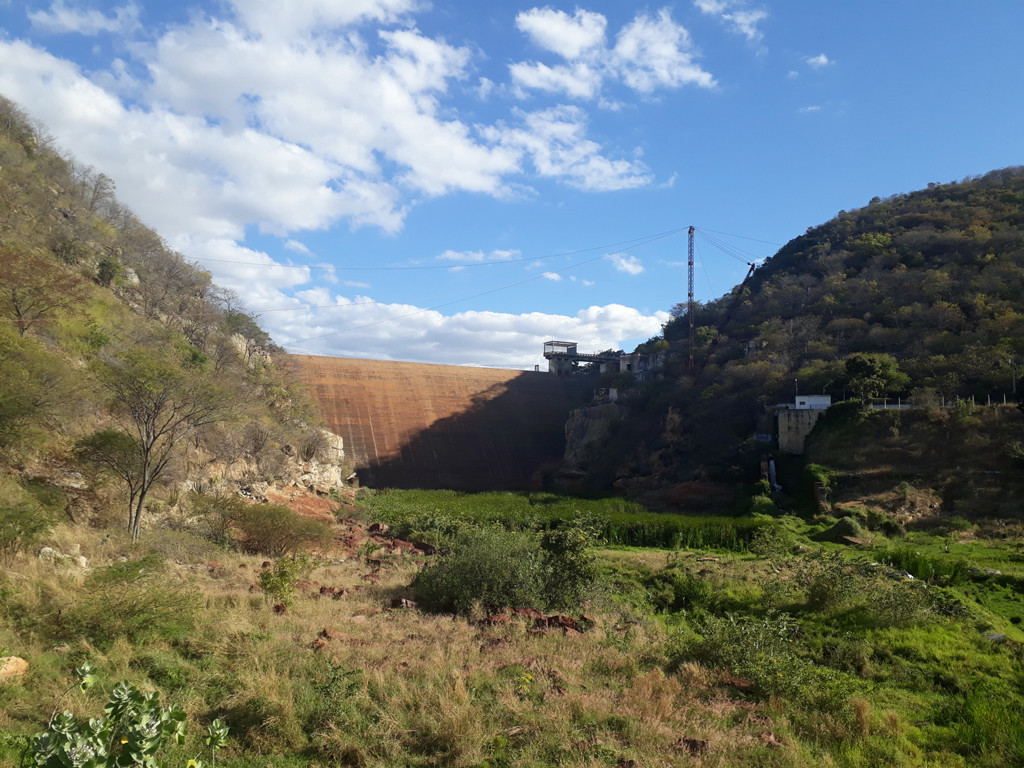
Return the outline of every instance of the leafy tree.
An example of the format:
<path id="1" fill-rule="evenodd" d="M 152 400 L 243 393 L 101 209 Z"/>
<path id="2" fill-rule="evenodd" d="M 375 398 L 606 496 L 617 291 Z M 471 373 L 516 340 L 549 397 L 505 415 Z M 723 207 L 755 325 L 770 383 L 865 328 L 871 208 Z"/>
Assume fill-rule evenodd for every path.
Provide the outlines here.
<path id="1" fill-rule="evenodd" d="M 888 354 L 856 353 L 847 357 L 844 362 L 849 387 L 855 396 L 861 399 L 881 396 L 905 389 L 909 383 L 909 377 L 900 371 L 898 363 L 895 358 Z"/>
<path id="2" fill-rule="evenodd" d="M 182 440 L 202 427 L 226 418 L 228 410 L 225 395 L 196 372 L 190 371 L 171 353 L 134 348 L 98 370 L 98 377 L 109 395 L 111 413 L 120 423 L 120 429 L 104 429 L 78 442 L 78 454 L 81 459 L 111 472 L 125 482 L 128 490 L 128 528 L 137 541 L 146 497 L 165 472 Z"/>
<path id="3" fill-rule="evenodd" d="M 87 295 L 84 282 L 76 276 L 67 272 L 51 258 L 10 243 L 2 243 L 0 247 L 0 313 L 14 322 L 20 335 L 24 336 L 37 323 L 61 311 L 75 310 L 85 299 Z"/>

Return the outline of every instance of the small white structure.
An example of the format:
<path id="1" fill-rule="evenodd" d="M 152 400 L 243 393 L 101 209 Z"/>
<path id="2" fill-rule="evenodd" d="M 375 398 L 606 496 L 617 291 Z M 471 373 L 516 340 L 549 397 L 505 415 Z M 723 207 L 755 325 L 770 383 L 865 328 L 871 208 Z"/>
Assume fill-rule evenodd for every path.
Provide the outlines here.
<path id="1" fill-rule="evenodd" d="M 827 410 L 831 404 L 831 395 L 798 395 L 795 399 L 794 405 L 790 407 L 796 410 Z"/>

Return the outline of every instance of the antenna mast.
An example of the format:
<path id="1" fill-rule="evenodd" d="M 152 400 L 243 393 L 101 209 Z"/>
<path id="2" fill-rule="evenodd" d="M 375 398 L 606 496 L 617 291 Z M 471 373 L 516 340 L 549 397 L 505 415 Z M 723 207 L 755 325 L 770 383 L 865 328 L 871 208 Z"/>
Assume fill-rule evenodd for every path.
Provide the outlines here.
<path id="1" fill-rule="evenodd" d="M 690 373 L 693 373 L 694 367 L 694 280 L 694 234 L 695 228 L 690 226 L 688 232 L 688 306 L 689 328 L 689 359 L 688 368 Z"/>

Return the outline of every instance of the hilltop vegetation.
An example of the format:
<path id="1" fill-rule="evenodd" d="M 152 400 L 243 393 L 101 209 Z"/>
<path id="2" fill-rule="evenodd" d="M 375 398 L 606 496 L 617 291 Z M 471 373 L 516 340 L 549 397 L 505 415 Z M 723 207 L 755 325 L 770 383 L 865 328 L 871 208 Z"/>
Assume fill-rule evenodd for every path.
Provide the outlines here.
<path id="1" fill-rule="evenodd" d="M 872 201 L 862 209 L 846 212 L 792 240 L 730 294 L 697 308 L 694 358 L 704 366 L 696 383 L 687 370 L 689 323 L 685 305 L 677 305 L 661 336 L 649 340 L 647 347 L 668 341 L 667 378 L 633 392 L 630 414 L 610 452 L 630 457 L 615 468 L 620 475 L 678 480 L 691 478 L 694 472 L 723 476 L 723 469 L 742 463 L 765 405 L 792 400 L 794 392 L 831 394 L 833 401 L 867 397 L 914 398 L 924 406 L 973 397 L 977 403 L 1014 401 L 1013 383 L 1021 376 L 1024 352 L 1024 168 L 1009 168 L 957 183 L 929 185 L 929 189 Z"/>

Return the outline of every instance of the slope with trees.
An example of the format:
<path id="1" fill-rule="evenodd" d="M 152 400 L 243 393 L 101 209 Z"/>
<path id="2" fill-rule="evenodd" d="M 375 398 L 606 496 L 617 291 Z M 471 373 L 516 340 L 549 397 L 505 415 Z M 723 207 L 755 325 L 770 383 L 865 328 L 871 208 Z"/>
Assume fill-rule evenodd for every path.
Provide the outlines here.
<path id="1" fill-rule="evenodd" d="M 646 477 L 653 484 L 688 478 L 702 468 L 713 473 L 738 462 L 766 404 L 791 401 L 795 392 L 830 394 L 833 399 L 912 396 L 925 403 L 971 398 L 978 402 L 1011 400 L 1024 351 L 1024 170 L 1017 167 L 871 202 L 861 209 L 840 214 L 789 242 L 732 293 L 697 307 L 694 359 L 708 359 L 696 387 L 687 370 L 689 322 L 685 306 L 678 305 L 659 338 L 671 345 L 666 379 L 632 393 L 633 419 L 639 423 L 612 452 L 630 457 L 616 466 L 617 474 Z M 670 407 L 676 410 L 672 422 L 684 425 L 685 435 L 667 435 L 665 417 Z"/>
<path id="2" fill-rule="evenodd" d="M 310 405 L 281 362 L 285 357 L 254 319 L 243 311 L 237 296 L 212 284 L 210 275 L 174 251 L 117 199 L 111 179 L 57 152 L 52 141 L 13 104 L 0 98 L 0 364 L 0 469 L 50 485 L 81 471 L 102 496 L 123 498 L 128 528 L 137 539 L 146 508 L 190 476 L 196 482 L 231 465 L 242 482 L 273 480 L 285 463 L 284 445 L 298 446 L 301 453 L 315 455 L 325 444 Z"/>

